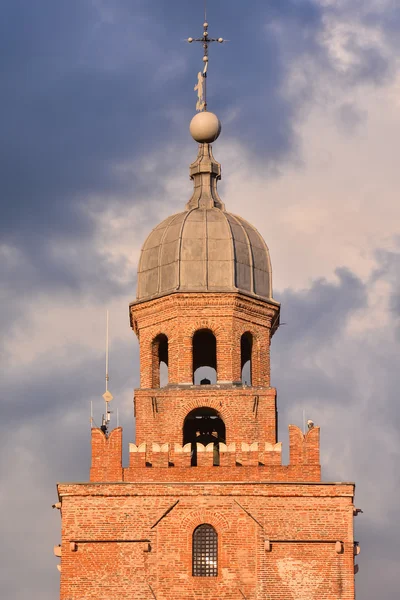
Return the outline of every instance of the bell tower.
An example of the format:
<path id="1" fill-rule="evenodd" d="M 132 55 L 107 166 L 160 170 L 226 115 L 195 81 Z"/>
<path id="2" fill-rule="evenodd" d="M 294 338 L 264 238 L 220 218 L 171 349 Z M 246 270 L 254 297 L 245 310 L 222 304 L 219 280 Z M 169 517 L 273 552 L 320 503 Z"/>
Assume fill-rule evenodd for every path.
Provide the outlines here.
<path id="1" fill-rule="evenodd" d="M 289 426 L 289 464 L 282 465 L 282 446 L 277 437 L 276 391 L 270 384 L 270 343 L 279 326 L 280 304 L 273 299 L 271 262 L 268 247 L 256 228 L 239 216 L 228 213 L 216 190 L 222 167 L 214 158 L 211 145 L 222 131 L 218 118 L 207 110 L 206 98 L 198 97 L 201 110 L 192 120 L 189 129 L 198 146 L 197 158 L 190 166 L 193 194 L 181 211 L 156 226 L 143 244 L 138 270 L 137 297 L 130 305 L 130 323 L 140 346 L 140 387 L 133 392 L 137 439 L 129 445 L 129 465 L 122 465 L 122 429 L 92 428 L 92 464 L 89 483 L 59 483 L 58 490 L 62 519 L 62 542 L 56 553 L 61 557 L 61 600 L 146 600 L 233 599 L 264 600 L 354 600 L 354 557 L 359 550 L 353 536 L 354 483 L 321 482 L 319 430 L 311 421 L 306 434 L 293 424 Z"/>
<path id="2" fill-rule="evenodd" d="M 221 168 L 213 156 L 210 144 L 202 141 L 213 125 L 219 130 L 219 122 L 212 113 L 199 113 L 192 123 L 199 146 L 197 160 L 189 167 L 195 190 L 184 211 L 168 218 L 154 229 L 144 243 L 139 264 L 137 300 L 130 305 L 131 324 L 140 341 L 141 385 L 135 393 L 136 444 L 181 446 L 193 463 L 205 462 L 225 464 L 227 450 L 260 441 L 276 446 L 276 392 L 270 385 L 270 341 L 279 324 L 279 305 L 272 297 L 271 267 L 268 248 L 257 230 L 243 219 L 227 212 L 217 193 L 217 181 L 221 176 Z M 162 382 L 160 364 L 168 368 L 168 380 Z M 211 477 L 220 477 L 215 470 Z"/>

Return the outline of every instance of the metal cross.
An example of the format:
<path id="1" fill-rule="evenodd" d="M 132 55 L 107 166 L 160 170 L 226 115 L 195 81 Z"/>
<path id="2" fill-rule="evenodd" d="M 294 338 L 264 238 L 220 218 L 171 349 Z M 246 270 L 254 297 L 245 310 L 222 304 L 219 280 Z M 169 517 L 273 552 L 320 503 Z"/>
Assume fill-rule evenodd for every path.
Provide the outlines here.
<path id="1" fill-rule="evenodd" d="M 204 29 L 202 38 L 193 38 L 189 37 L 186 41 L 189 43 L 197 42 L 201 42 L 204 50 L 203 61 L 204 65 L 203 72 L 198 74 L 198 81 L 194 89 L 198 92 L 198 100 L 196 106 L 196 110 L 201 111 L 207 111 L 206 88 L 206 81 L 208 65 L 208 60 L 209 44 L 213 42 L 223 43 L 226 41 L 222 37 L 218 38 L 210 38 L 208 32 L 208 23 L 204 21 L 203 27 Z"/>

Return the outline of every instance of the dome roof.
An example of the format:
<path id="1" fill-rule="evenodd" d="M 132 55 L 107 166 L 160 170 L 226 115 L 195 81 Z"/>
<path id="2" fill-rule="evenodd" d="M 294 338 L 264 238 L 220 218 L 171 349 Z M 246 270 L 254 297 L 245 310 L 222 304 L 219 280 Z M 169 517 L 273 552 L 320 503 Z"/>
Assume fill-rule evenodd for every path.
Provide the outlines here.
<path id="1" fill-rule="evenodd" d="M 143 246 L 139 266 L 137 300 L 143 300 L 179 290 L 187 292 L 240 291 L 272 299 L 271 281 L 271 267 L 268 249 L 263 239 L 256 229 L 242 218 L 216 208 L 195 208 L 168 217 L 151 232 Z"/>
<path id="2" fill-rule="evenodd" d="M 169 217 L 153 229 L 143 245 L 138 270 L 137 301 L 144 301 L 177 291 L 186 292 L 241 292 L 272 300 L 271 262 L 267 245 L 257 230 L 242 218 L 227 212 L 218 195 L 216 184 L 221 175 L 220 165 L 214 159 L 209 144 L 200 144 L 198 158 L 191 166 L 190 173 L 194 183 L 194 192 L 184 211 Z"/>

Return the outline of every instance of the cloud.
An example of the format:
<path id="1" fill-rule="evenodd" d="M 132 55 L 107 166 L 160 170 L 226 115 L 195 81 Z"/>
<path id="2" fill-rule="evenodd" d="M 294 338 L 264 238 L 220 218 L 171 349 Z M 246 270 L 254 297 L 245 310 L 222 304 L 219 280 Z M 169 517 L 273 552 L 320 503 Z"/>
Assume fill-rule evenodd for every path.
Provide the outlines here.
<path id="1" fill-rule="evenodd" d="M 93 399 L 96 420 L 101 419 L 104 370 L 104 309 L 111 313 L 111 387 L 125 432 L 124 447 L 133 439 L 132 390 L 138 382 L 138 346 L 128 324 L 128 302 L 133 300 L 140 247 L 151 228 L 168 215 L 182 210 L 192 191 L 187 170 L 197 151 L 186 130 L 196 102 L 192 88 L 201 64 L 201 46 L 186 46 L 181 39 L 201 34 L 202 13 L 187 2 L 74 0 L 68 2 L 5 0 L 0 33 L 3 122 L 0 135 L 2 217 L 0 226 L 2 402 L 1 509 L 8 517 L 3 537 L 8 550 L 3 566 L 3 588 L 7 597 L 52 599 L 58 595 L 58 575 L 51 549 L 59 540 L 59 515 L 51 511 L 57 480 L 87 479 L 89 463 L 89 409 Z M 393 526 L 396 516 L 399 411 L 397 402 L 400 301 L 397 180 L 400 77 L 398 70 L 400 11 L 392 3 L 373 0 L 284 1 L 228 4 L 222 1 L 209 7 L 210 33 L 228 38 L 231 42 L 211 49 L 209 104 L 223 120 L 223 134 L 213 150 L 223 169 L 221 195 L 228 209 L 256 224 L 271 248 L 276 298 L 282 301 L 282 325 L 272 342 L 273 382 L 279 388 L 280 438 L 287 442 L 287 423 L 301 423 L 303 408 L 322 428 L 322 456 L 325 479 L 356 479 L 358 503 L 366 512 L 355 521 L 362 546 L 357 593 L 366 600 L 395 598 L 398 555 Z M 18 575 L 22 563 L 28 589 Z M 30 490 L 29 506 L 26 510 L 26 489 Z"/>
<path id="2" fill-rule="evenodd" d="M 399 270 L 392 267 L 394 263 L 398 265 L 400 254 L 381 252 L 378 259 L 379 265 L 364 284 L 349 273 L 338 272 L 338 282 L 317 281 L 307 290 L 296 292 L 287 289 L 279 298 L 282 302 L 285 325 L 280 328 L 273 341 L 272 352 L 273 383 L 278 386 L 281 423 L 293 422 L 301 426 L 303 412 L 321 426 L 322 445 L 321 452 L 324 480 L 357 481 L 356 505 L 362 507 L 365 513 L 356 520 L 357 537 L 361 542 L 362 554 L 360 558 L 361 570 L 356 582 L 358 596 L 373 599 L 379 593 L 389 600 L 395 592 L 395 583 L 393 553 L 397 552 L 392 530 L 398 509 L 396 500 L 400 481 L 396 474 L 400 451 L 398 432 L 400 421 L 397 393 L 400 379 L 396 365 L 400 343 L 392 313 L 392 298 L 396 296 L 400 280 Z M 375 576 L 377 565 L 385 582 L 385 589 L 381 592 L 381 579 Z M 287 434 L 282 425 L 281 439 L 287 440 Z"/>
<path id="3" fill-rule="evenodd" d="M 154 198 L 157 187 L 166 175 L 165 169 L 144 181 L 136 167 L 123 176 L 120 166 L 128 163 L 139 165 L 150 161 L 154 152 L 161 152 L 167 140 L 175 140 L 180 156 L 188 135 L 182 123 L 189 122 L 192 91 L 188 86 L 189 70 L 200 64 L 200 49 L 171 42 L 171 26 L 177 40 L 186 38 L 202 22 L 183 0 L 173 4 L 118 1 L 111 6 L 103 2 L 74 2 L 57 4 L 44 0 L 34 7 L 23 2 L 5 2 L 2 32 L 4 126 L 0 145 L 3 210 L 0 234 L 9 251 L 21 254 L 20 268 L 14 274 L 21 280 L 30 279 L 30 286 L 64 285 L 75 287 L 89 280 L 90 269 L 70 256 L 74 251 L 87 258 L 87 263 L 101 265 L 102 257 L 88 252 L 96 233 L 93 212 L 88 210 L 88 202 L 95 198 L 97 214 L 106 213 L 110 202 L 137 205 L 139 195 Z M 210 101 L 222 117 L 226 113 L 226 140 L 240 139 L 248 151 L 269 164 L 300 160 L 302 151 L 296 121 L 313 98 L 316 70 L 324 69 L 331 78 L 342 70 L 334 61 L 345 61 L 350 75 L 339 83 L 349 89 L 372 78 L 379 86 L 386 81 L 384 74 L 392 72 L 391 39 L 384 40 L 386 22 L 381 14 L 374 20 L 364 8 L 362 24 L 358 22 L 350 4 L 344 3 L 341 9 L 311 1 L 299 3 L 288 0 L 266 4 L 256 3 L 243 12 L 239 3 L 231 3 L 228 16 L 223 2 L 212 8 L 213 23 L 221 23 L 231 43 L 211 50 L 213 63 L 209 76 Z M 298 85 L 288 94 L 287 83 L 297 77 Z M 360 112 L 356 104 L 347 102 L 354 118 Z M 341 109 L 342 116 L 349 124 L 349 109 Z M 303 69 L 299 84 L 299 63 L 309 67 Z"/>
<path id="4" fill-rule="evenodd" d="M 346 135 L 354 135 L 360 128 L 365 122 L 368 117 L 367 113 L 363 111 L 350 102 L 345 102 L 338 108 L 337 113 L 337 121 L 338 125 L 341 129 Z"/>

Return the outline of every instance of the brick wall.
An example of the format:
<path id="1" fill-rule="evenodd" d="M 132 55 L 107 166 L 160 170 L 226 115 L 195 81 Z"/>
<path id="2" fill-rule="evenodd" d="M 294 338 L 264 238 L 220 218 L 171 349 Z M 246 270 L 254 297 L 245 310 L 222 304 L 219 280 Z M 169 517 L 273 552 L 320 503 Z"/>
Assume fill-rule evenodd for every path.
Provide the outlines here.
<path id="1" fill-rule="evenodd" d="M 123 599 L 148 600 L 155 597 L 159 600 L 187 600 L 192 598 L 233 600 L 237 598 L 283 600 L 292 599 L 317 600 L 350 600 L 354 598 L 353 485 L 349 484 L 207 483 L 136 483 L 114 484 L 59 484 L 63 518 L 61 600 L 118 600 Z M 201 523 L 211 523 L 218 535 L 218 577 L 192 577 L 192 537 L 194 529 Z M 341 542 L 341 553 L 336 550 L 336 541 Z"/>
<path id="2" fill-rule="evenodd" d="M 200 407 L 209 407 L 215 409 L 220 415 L 226 425 L 226 443 L 252 443 L 256 441 L 276 443 L 276 390 L 272 388 L 248 388 L 228 386 L 205 386 L 193 386 L 189 388 L 175 387 L 166 387 L 159 390 L 135 390 L 136 443 L 183 443 L 183 427 L 186 416 L 193 410 Z"/>
<path id="3" fill-rule="evenodd" d="M 140 349 L 140 366 L 141 378 L 140 385 L 142 389 L 153 388 L 154 382 L 154 360 L 153 341 L 160 334 L 166 334 L 169 342 L 169 382 L 173 384 L 193 384 L 193 374 L 192 339 L 195 332 L 201 329 L 210 329 L 217 338 L 217 364 L 218 382 L 232 382 L 241 380 L 240 340 L 243 333 L 250 332 L 254 337 L 252 383 L 256 386 L 270 387 L 270 341 L 279 321 L 279 306 L 240 294 L 216 294 L 176 293 L 144 303 L 131 305 L 131 324 L 139 339 Z"/>
<path id="4" fill-rule="evenodd" d="M 90 473 L 90 481 L 121 481 L 123 476 L 122 463 L 122 428 L 119 427 L 113 430 L 108 437 L 99 428 L 92 428 L 91 432 L 92 452 L 92 459 Z"/>

